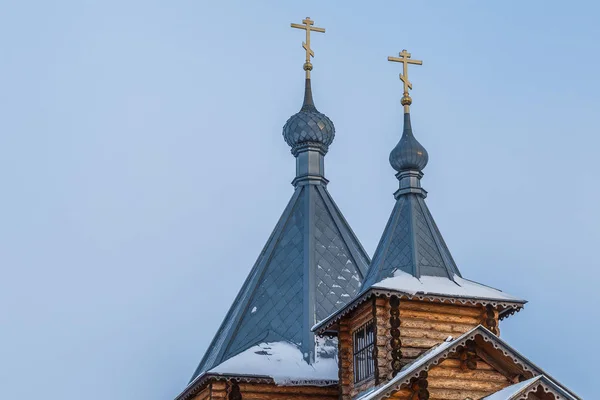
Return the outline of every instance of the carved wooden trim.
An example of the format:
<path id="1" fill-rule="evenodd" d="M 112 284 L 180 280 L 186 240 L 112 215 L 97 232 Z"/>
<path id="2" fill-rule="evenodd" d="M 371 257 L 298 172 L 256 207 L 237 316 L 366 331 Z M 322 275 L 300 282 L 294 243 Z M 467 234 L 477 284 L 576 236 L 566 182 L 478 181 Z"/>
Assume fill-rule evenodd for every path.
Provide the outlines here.
<path id="1" fill-rule="evenodd" d="M 400 332 L 400 320 L 399 316 L 400 312 L 399 308 L 400 302 L 400 298 L 397 296 L 390 296 L 390 333 L 391 337 L 390 341 L 392 365 L 392 376 L 394 376 L 401 370 L 402 366 L 401 360 L 402 358 Z"/>
<path id="2" fill-rule="evenodd" d="M 472 339 L 466 342 L 465 346 L 460 346 L 457 352 L 458 352 L 460 363 L 460 368 L 462 371 L 473 370 L 477 370 L 477 355 L 476 344 Z"/>
<path id="3" fill-rule="evenodd" d="M 343 308 L 341 310 L 317 324 L 315 332 L 318 334 L 324 333 L 334 326 L 341 318 L 350 313 L 370 298 L 374 296 L 384 296 L 389 298 L 392 296 L 397 296 L 403 299 L 426 301 L 459 305 L 487 306 L 488 304 L 499 309 L 499 319 L 501 320 L 521 310 L 524 307 L 525 301 L 506 301 L 485 299 L 473 298 L 459 298 L 440 295 L 426 294 L 409 294 L 401 292 L 377 288 L 373 288 L 368 290 L 365 294 L 356 298 Z"/>

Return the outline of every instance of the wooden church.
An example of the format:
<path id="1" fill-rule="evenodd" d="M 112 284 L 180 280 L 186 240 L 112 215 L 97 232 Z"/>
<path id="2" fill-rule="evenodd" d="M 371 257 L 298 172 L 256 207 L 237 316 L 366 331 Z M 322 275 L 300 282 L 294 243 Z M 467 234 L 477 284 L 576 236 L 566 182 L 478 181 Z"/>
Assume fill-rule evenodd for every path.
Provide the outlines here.
<path id="1" fill-rule="evenodd" d="M 360 400 L 396 399 L 411 400 L 572 400 L 580 398 L 500 338 L 500 322 L 522 309 L 526 301 L 496 289 L 467 279 L 461 275 L 425 202 L 427 193 L 420 185 L 428 160 L 427 152 L 414 136 L 411 125 L 408 68 L 410 64 L 422 64 L 405 51 L 388 59 L 402 64 L 404 128 L 399 142 L 388 158 L 400 185 L 394 194 L 396 202 L 372 259 L 366 253 L 328 191 L 323 161 L 336 134 L 332 121 L 314 106 L 311 89 L 311 32 L 325 32 L 308 18 L 292 27 L 306 30 L 305 95 L 300 111 L 287 120 L 282 134 L 296 160 L 296 172 L 292 196 L 188 385 L 175 400 L 325 399 Z"/>

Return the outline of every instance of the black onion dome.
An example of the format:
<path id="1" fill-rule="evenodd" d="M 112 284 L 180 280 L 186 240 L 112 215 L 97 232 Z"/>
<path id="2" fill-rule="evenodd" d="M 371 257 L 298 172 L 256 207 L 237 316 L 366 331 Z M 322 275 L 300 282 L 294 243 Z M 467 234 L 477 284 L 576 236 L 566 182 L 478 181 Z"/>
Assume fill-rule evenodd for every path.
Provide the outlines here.
<path id="1" fill-rule="evenodd" d="M 326 115 L 319 112 L 314 105 L 311 88 L 310 79 L 306 79 L 305 94 L 304 102 L 300 111 L 289 118 L 283 128 L 283 135 L 286 142 L 293 149 L 300 145 L 307 143 L 322 144 L 326 149 L 332 143 L 335 136 L 335 129 L 332 121 Z"/>
<path id="2" fill-rule="evenodd" d="M 389 159 L 391 166 L 398 172 L 405 170 L 423 170 L 428 162 L 428 154 L 426 150 L 417 140 L 414 136 L 412 131 L 409 113 L 404 113 L 404 127 L 401 139 L 394 149 L 391 151 Z"/>

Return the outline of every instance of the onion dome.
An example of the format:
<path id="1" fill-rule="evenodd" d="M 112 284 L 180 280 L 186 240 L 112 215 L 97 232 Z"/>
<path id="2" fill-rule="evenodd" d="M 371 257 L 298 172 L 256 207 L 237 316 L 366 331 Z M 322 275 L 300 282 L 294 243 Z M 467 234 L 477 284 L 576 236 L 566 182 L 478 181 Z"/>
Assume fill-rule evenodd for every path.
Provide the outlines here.
<path id="1" fill-rule="evenodd" d="M 309 144 L 316 145 L 322 147 L 324 151 L 327 151 L 329 145 L 332 143 L 335 136 L 335 129 L 332 121 L 326 115 L 319 112 L 316 108 L 313 102 L 310 79 L 306 79 L 304 102 L 300 111 L 289 118 L 283 128 L 283 136 L 287 144 L 292 148 L 294 154 L 295 150 L 304 145 Z"/>
<path id="2" fill-rule="evenodd" d="M 426 150 L 417 140 L 414 136 L 411 128 L 410 113 L 404 113 L 404 127 L 402 136 L 399 142 L 393 150 L 391 151 L 389 159 L 391 166 L 398 172 L 409 170 L 415 170 L 422 171 L 428 163 L 428 154 Z"/>

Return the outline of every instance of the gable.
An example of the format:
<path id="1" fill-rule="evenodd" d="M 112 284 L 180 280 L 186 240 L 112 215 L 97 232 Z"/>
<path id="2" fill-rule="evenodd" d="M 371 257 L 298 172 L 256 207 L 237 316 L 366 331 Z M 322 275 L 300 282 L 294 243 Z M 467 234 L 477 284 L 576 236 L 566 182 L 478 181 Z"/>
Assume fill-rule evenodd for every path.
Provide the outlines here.
<path id="1" fill-rule="evenodd" d="M 430 350 L 405 367 L 390 381 L 359 397 L 358 400 L 376 400 L 390 398 L 399 398 L 411 392 L 413 399 L 453 399 L 462 400 L 469 397 L 475 400 L 480 399 L 511 385 L 542 375 L 558 386 L 556 382 L 530 361 L 481 325 L 455 339 L 446 341 Z M 579 399 L 574 393 L 562 388 L 573 399 Z M 465 390 L 474 393 L 463 396 Z"/>

